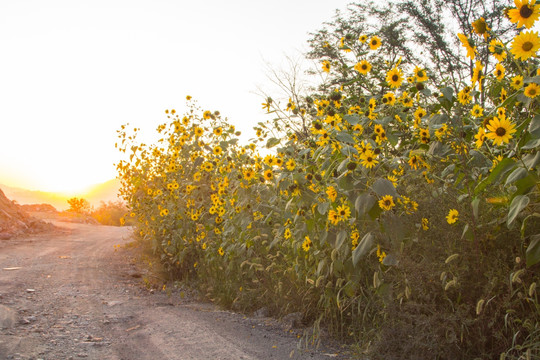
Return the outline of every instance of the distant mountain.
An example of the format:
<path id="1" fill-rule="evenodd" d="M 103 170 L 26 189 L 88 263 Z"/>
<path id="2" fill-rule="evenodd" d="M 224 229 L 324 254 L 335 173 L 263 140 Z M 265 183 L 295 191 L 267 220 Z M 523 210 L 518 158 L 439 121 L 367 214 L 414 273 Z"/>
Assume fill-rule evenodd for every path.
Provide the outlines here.
<path id="1" fill-rule="evenodd" d="M 119 201 L 117 194 L 120 187 L 120 182 L 115 178 L 104 183 L 98 184 L 91 187 L 80 194 L 70 195 L 70 196 L 58 193 L 47 192 L 31 190 L 7 186 L 0 184 L 0 188 L 8 198 L 14 200 L 20 205 L 31 204 L 49 204 L 53 206 L 59 211 L 66 210 L 69 206 L 67 202 L 68 199 L 74 197 L 85 198 L 93 207 L 98 207 L 102 201 L 106 202 L 111 201 Z"/>

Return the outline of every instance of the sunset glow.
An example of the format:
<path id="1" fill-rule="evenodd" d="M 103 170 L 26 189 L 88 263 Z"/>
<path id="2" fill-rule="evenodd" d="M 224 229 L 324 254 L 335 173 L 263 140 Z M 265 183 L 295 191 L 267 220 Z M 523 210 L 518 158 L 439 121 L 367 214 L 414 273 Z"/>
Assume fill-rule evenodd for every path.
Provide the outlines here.
<path id="1" fill-rule="evenodd" d="M 203 106 L 222 111 L 249 139 L 254 124 L 263 119 L 264 114 L 259 105 L 263 99 L 256 93 L 259 86 L 264 88 L 266 83 L 266 63 L 280 65 L 286 56 L 298 56 L 305 50 L 309 32 L 317 30 L 323 22 L 331 19 L 337 8 L 344 8 L 348 1 L 276 1 L 271 4 L 249 1 L 222 2 L 217 0 L 191 3 L 161 0 L 153 2 L 137 1 L 102 1 L 84 2 L 62 1 L 5 1 L 0 4 L 0 43 L 4 55 L 0 59 L 0 95 L 2 99 L 0 110 L 0 184 L 11 186 L 51 191 L 76 192 L 90 185 L 114 178 L 119 155 L 115 147 L 116 131 L 124 123 L 151 129 L 163 121 L 164 109 L 176 107 L 181 112 L 186 94 L 192 95 Z M 307 10 L 310 16 L 298 16 Z"/>

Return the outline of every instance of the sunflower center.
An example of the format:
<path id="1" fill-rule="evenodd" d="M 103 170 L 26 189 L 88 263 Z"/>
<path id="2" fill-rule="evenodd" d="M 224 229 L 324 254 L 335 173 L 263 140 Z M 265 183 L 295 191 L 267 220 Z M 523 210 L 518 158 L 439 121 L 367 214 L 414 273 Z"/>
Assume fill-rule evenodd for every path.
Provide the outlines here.
<path id="1" fill-rule="evenodd" d="M 367 65 L 364 64 L 361 66 L 362 70 L 366 70 L 367 69 Z"/>
<path id="2" fill-rule="evenodd" d="M 390 200 L 385 200 L 384 202 L 385 206 L 390 206 L 391 204 Z"/>
<path id="3" fill-rule="evenodd" d="M 498 127 L 495 132 L 497 136 L 502 137 L 506 134 L 506 129 L 502 127 Z"/>
<path id="4" fill-rule="evenodd" d="M 418 77 L 423 78 L 424 76 L 424 72 L 423 71 L 419 71 L 417 74 Z"/>
<path id="5" fill-rule="evenodd" d="M 533 10 L 527 5 L 525 5 L 520 8 L 520 16 L 524 18 L 528 18 L 533 14 Z"/>
<path id="6" fill-rule="evenodd" d="M 396 76 L 395 73 L 392 77 L 392 81 L 397 82 L 399 78 L 397 74 Z"/>
<path id="7" fill-rule="evenodd" d="M 536 94 L 536 90 L 534 89 L 530 89 L 529 91 L 529 95 L 531 96 L 535 96 Z"/>
<path id="8" fill-rule="evenodd" d="M 522 46 L 522 49 L 525 51 L 530 51 L 533 47 L 533 43 L 529 41 L 525 42 Z"/>

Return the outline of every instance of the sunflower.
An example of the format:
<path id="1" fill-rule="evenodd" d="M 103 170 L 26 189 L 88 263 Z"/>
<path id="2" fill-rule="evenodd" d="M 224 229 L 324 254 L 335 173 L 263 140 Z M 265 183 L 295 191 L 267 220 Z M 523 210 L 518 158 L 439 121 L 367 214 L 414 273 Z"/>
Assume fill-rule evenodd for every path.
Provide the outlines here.
<path id="1" fill-rule="evenodd" d="M 284 237 L 285 239 L 289 239 L 291 236 L 291 230 L 288 228 L 286 228 L 284 232 Z"/>
<path id="2" fill-rule="evenodd" d="M 504 66 L 500 63 L 497 63 L 496 66 L 494 73 L 494 75 L 498 80 L 502 80 L 503 79 L 505 74 L 505 70 Z"/>
<path id="3" fill-rule="evenodd" d="M 381 45 L 381 40 L 378 36 L 374 36 L 370 39 L 369 44 L 369 46 L 371 50 L 375 50 L 379 48 Z"/>
<path id="4" fill-rule="evenodd" d="M 375 153 L 371 150 L 367 150 L 360 156 L 361 160 L 361 164 L 365 167 L 369 169 L 376 165 L 378 162 L 375 157 Z"/>
<path id="5" fill-rule="evenodd" d="M 426 110 L 421 107 L 417 107 L 419 108 L 414 112 L 414 116 L 415 120 L 420 120 L 427 114 Z"/>
<path id="6" fill-rule="evenodd" d="M 476 104 L 475 104 L 470 112 L 473 117 L 477 118 L 483 116 L 483 109 L 480 105 Z"/>
<path id="7" fill-rule="evenodd" d="M 471 78 L 472 88 L 478 81 L 479 91 L 482 91 L 482 81 L 484 78 L 483 71 L 484 67 L 482 63 L 480 61 L 476 61 L 475 66 L 473 69 L 473 74 Z"/>
<path id="8" fill-rule="evenodd" d="M 489 32 L 491 30 L 482 16 L 471 24 L 475 33 L 483 36 L 486 41 L 489 35 L 488 31 Z"/>
<path id="9" fill-rule="evenodd" d="M 273 178 L 273 171 L 270 169 L 269 169 L 264 172 L 264 179 L 268 181 L 272 180 Z"/>
<path id="10" fill-rule="evenodd" d="M 244 179 L 248 180 L 248 181 L 254 178 L 255 176 L 255 172 L 250 168 L 246 168 L 243 172 Z"/>
<path id="11" fill-rule="evenodd" d="M 351 213 L 350 207 L 344 204 L 342 205 L 337 207 L 336 211 L 339 217 L 340 222 L 341 221 L 345 221 L 350 217 Z"/>
<path id="12" fill-rule="evenodd" d="M 391 92 L 388 92 L 383 96 L 382 101 L 383 103 L 388 105 L 392 106 L 394 105 L 396 100 L 395 95 L 395 94 Z"/>
<path id="13" fill-rule="evenodd" d="M 426 218 L 422 218 L 421 222 L 422 228 L 425 232 L 426 231 L 429 229 L 429 220 Z"/>
<path id="14" fill-rule="evenodd" d="M 489 131 L 486 135 L 487 138 L 493 140 L 494 145 L 499 145 L 503 143 L 509 143 L 510 138 L 512 138 L 512 134 L 516 132 L 515 125 L 511 123 L 508 119 L 501 119 L 494 117 L 489 123 L 486 127 Z"/>
<path id="15" fill-rule="evenodd" d="M 532 27 L 535 21 L 539 18 L 540 14 L 540 6 L 535 4 L 537 0 L 514 0 L 516 8 L 508 10 L 508 14 L 509 20 L 513 23 L 517 23 L 517 27 L 525 26 L 528 29 Z"/>
<path id="16" fill-rule="evenodd" d="M 302 244 L 302 249 L 306 252 L 308 252 L 312 244 L 311 240 L 310 240 L 309 236 L 305 236 L 305 239 Z"/>
<path id="17" fill-rule="evenodd" d="M 222 247 L 221 246 L 218 250 L 218 252 L 220 256 L 224 256 L 224 251 Z"/>
<path id="18" fill-rule="evenodd" d="M 218 127 L 214 129 L 213 132 L 215 136 L 221 136 L 223 132 L 222 128 L 220 127 Z"/>
<path id="19" fill-rule="evenodd" d="M 471 102 L 471 97 L 470 92 L 466 91 L 464 89 L 459 92 L 458 93 L 458 97 L 457 97 L 460 104 L 465 105 Z"/>
<path id="20" fill-rule="evenodd" d="M 331 201 L 333 202 L 335 201 L 337 196 L 337 192 L 335 188 L 333 186 L 329 186 L 326 190 L 326 193 Z"/>
<path id="21" fill-rule="evenodd" d="M 459 214 L 458 210 L 454 209 L 450 209 L 448 214 L 446 217 L 448 224 L 452 224 L 456 222 L 458 219 Z"/>
<path id="22" fill-rule="evenodd" d="M 501 104 L 503 102 L 507 99 L 507 93 L 505 89 L 503 88 L 501 88 L 500 95 L 500 100 Z"/>
<path id="23" fill-rule="evenodd" d="M 211 117 L 211 112 L 208 110 L 207 110 L 203 112 L 203 118 L 206 119 L 210 119 Z"/>
<path id="24" fill-rule="evenodd" d="M 521 75 L 516 75 L 511 79 L 511 83 L 510 84 L 513 89 L 518 90 L 523 86 L 523 76 Z"/>
<path id="25" fill-rule="evenodd" d="M 512 43 L 510 52 L 518 59 L 525 60 L 531 57 L 536 55 L 536 51 L 540 48 L 540 39 L 537 32 L 531 31 L 526 32 L 522 32 L 517 36 L 514 39 Z"/>
<path id="26" fill-rule="evenodd" d="M 462 44 L 462 45 L 467 51 L 467 56 L 473 60 L 474 60 L 476 53 L 476 48 L 474 45 L 473 41 L 465 35 L 460 33 L 457 34 L 457 35 Z"/>
<path id="27" fill-rule="evenodd" d="M 402 72 L 399 68 L 395 67 L 394 68 L 390 70 L 387 74 L 386 78 L 386 82 L 389 84 L 391 88 L 398 88 L 401 84 L 403 80 L 403 74 Z"/>
<path id="28" fill-rule="evenodd" d="M 485 129 L 482 127 L 480 127 L 477 134 L 474 136 L 476 140 L 475 144 L 477 148 L 480 148 L 483 144 L 486 138 Z"/>
<path id="29" fill-rule="evenodd" d="M 331 224 L 336 225 L 339 223 L 340 219 L 338 214 L 339 213 L 332 209 L 331 209 L 328 214 L 328 220 Z"/>
<path id="30" fill-rule="evenodd" d="M 370 71 L 372 67 L 370 63 L 367 60 L 363 60 L 359 62 L 354 66 L 354 69 L 360 73 L 360 74 L 365 75 Z"/>
<path id="31" fill-rule="evenodd" d="M 294 169 L 296 166 L 295 160 L 293 159 L 289 159 L 285 164 L 286 168 L 290 171 L 294 170 Z"/>
<path id="32" fill-rule="evenodd" d="M 535 83 L 531 83 L 524 89 L 524 93 L 527 97 L 531 98 L 534 98 L 540 94 L 540 87 Z"/>
<path id="33" fill-rule="evenodd" d="M 328 60 L 324 60 L 326 61 L 323 61 L 322 66 L 323 71 L 329 73 L 330 71 L 331 65 L 329 61 Z"/>
<path id="34" fill-rule="evenodd" d="M 403 106 L 409 108 L 413 106 L 413 99 L 409 96 L 407 92 L 405 91 L 400 98 L 400 102 L 401 102 Z"/>
<path id="35" fill-rule="evenodd" d="M 418 133 L 420 138 L 421 142 L 425 144 L 429 143 L 430 139 L 430 134 L 428 129 L 426 129 L 420 128 Z"/>
<path id="36" fill-rule="evenodd" d="M 393 196 L 391 195 L 385 195 L 379 200 L 378 204 L 381 209 L 387 211 L 391 210 L 395 205 L 394 201 L 393 200 Z"/>
<path id="37" fill-rule="evenodd" d="M 416 79 L 417 82 L 423 82 L 429 79 L 428 78 L 426 71 L 424 69 L 417 66 L 416 66 L 414 70 L 414 72 Z"/>
<path id="38" fill-rule="evenodd" d="M 502 42 L 498 39 L 494 39 L 490 41 L 489 46 L 489 50 L 497 60 L 497 61 L 501 62 L 506 58 L 507 54 L 505 50 L 504 51 L 504 46 Z"/>
<path id="39" fill-rule="evenodd" d="M 221 147 L 219 146 L 215 146 L 217 147 L 214 147 L 213 151 L 214 155 L 219 156 L 223 154 L 223 151 Z"/>
<path id="40" fill-rule="evenodd" d="M 408 162 L 409 166 L 413 169 L 416 170 L 422 161 L 420 157 L 416 155 L 413 155 L 409 158 Z"/>

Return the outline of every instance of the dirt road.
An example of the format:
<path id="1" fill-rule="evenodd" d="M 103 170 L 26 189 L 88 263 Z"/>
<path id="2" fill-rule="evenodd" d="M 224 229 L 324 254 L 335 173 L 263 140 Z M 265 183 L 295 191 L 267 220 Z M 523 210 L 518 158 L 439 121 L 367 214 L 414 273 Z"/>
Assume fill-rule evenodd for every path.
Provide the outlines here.
<path id="1" fill-rule="evenodd" d="M 269 319 L 253 318 L 220 310 L 211 305 L 184 299 L 177 295 L 169 296 L 163 290 L 152 293 L 142 286 L 142 280 L 132 276 L 136 270 L 129 260 L 128 251 L 122 248 L 115 251 L 115 246 L 129 242 L 129 229 L 81 224 L 57 223 L 67 229 L 63 232 L 0 242 L 0 359 L 42 359 L 46 360 L 79 359 L 120 359 L 124 360 L 191 359 L 340 359 L 347 358 L 331 350 L 305 350 L 297 348 L 297 336 Z"/>

